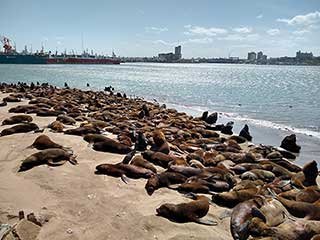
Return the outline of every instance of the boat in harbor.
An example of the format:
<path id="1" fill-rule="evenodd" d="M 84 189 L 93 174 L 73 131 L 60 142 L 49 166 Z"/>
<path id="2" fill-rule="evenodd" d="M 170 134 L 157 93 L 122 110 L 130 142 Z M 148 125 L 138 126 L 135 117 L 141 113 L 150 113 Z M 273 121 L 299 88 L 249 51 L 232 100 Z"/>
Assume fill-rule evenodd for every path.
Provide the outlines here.
<path id="1" fill-rule="evenodd" d="M 28 52 L 26 48 L 20 53 L 16 51 L 16 48 L 11 45 L 11 41 L 6 37 L 0 37 L 0 39 L 3 45 L 3 51 L 0 51 L 0 64 L 120 64 L 120 59 L 113 53 L 111 57 L 101 55 L 91 54 L 84 52 L 80 55 L 76 54 L 58 54 L 57 51 L 54 55 L 50 50 L 48 53 L 44 52 L 43 46 L 40 52 L 32 53 Z"/>

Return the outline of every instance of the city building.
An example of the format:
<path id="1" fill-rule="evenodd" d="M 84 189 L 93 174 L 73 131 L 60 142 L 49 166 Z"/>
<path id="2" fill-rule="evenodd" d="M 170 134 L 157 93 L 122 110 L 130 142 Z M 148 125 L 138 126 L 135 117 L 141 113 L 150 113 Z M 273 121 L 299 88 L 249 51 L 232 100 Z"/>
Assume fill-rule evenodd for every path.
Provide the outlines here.
<path id="1" fill-rule="evenodd" d="M 180 60 L 182 56 L 181 51 L 181 47 L 180 45 L 176 47 L 175 46 L 175 51 L 173 54 L 172 52 L 168 53 L 159 53 L 158 55 L 159 61 L 164 62 L 172 62 Z"/>
<path id="2" fill-rule="evenodd" d="M 306 52 L 304 53 L 300 51 L 299 51 L 297 52 L 296 53 L 296 59 L 298 60 L 302 60 L 311 59 L 313 58 L 313 54 L 311 51 L 310 53 Z"/>
<path id="3" fill-rule="evenodd" d="M 257 53 L 257 58 L 258 62 L 260 60 L 262 60 L 263 56 L 263 52 L 261 51 Z"/>
<path id="4" fill-rule="evenodd" d="M 257 57 L 256 53 L 254 52 L 249 52 L 248 55 L 247 60 L 250 62 L 255 62 Z"/>

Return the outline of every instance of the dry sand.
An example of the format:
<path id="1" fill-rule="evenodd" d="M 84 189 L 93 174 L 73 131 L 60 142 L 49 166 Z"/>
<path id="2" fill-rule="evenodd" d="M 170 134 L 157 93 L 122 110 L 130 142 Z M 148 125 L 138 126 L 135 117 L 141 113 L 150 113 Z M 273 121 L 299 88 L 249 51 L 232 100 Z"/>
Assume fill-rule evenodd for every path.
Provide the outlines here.
<path id="1" fill-rule="evenodd" d="M 71 147 L 76 155 L 79 164 L 75 166 L 68 163 L 58 167 L 39 166 L 25 172 L 16 173 L 22 160 L 38 150 L 27 148 L 41 133 L 24 133 L 1 137 L 0 144 L 0 223 L 13 222 L 18 220 L 16 218 L 8 220 L 7 215 L 17 215 L 20 210 L 24 210 L 26 214 L 33 212 L 39 217 L 50 219 L 41 229 L 38 239 L 54 239 L 58 240 L 67 239 L 149 239 L 232 239 L 229 228 L 230 217 L 219 219 L 228 210 L 217 206 L 211 206 L 207 217 L 218 221 L 218 226 L 206 226 L 193 223 L 178 224 L 155 215 L 155 209 L 164 203 L 177 203 L 190 201 L 178 193 L 168 189 L 160 189 L 150 196 L 145 193 L 144 186 L 147 180 L 131 180 L 129 184 L 125 184 L 118 178 L 94 174 L 95 166 L 102 163 L 115 163 L 123 159 L 123 155 L 97 152 L 88 147 L 82 137 L 53 133 L 46 129 L 44 133 L 48 135 L 52 140 L 62 145 Z M 8 113 L 8 109 L 19 104 L 27 104 L 27 100 L 21 103 L 10 103 L 5 107 L 0 107 L 0 121 L 14 114 Z M 56 118 L 50 117 L 37 117 L 33 114 L 34 121 L 41 129 Z M 0 126 L 1 131 L 9 126 Z M 0 93 L 0 99 L 7 95 Z"/>

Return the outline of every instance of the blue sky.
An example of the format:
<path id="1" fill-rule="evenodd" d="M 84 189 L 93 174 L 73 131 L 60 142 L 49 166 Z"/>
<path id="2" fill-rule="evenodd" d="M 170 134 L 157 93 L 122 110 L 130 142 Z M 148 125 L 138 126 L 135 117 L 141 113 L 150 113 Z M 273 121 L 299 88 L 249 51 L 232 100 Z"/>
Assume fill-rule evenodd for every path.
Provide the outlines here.
<path id="1" fill-rule="evenodd" d="M 262 51 L 269 56 L 294 56 L 297 50 L 312 51 L 316 56 L 320 55 L 320 0 L 247 0 L 237 1 L 226 0 L 222 1 L 208 0 L 163 0 L 159 1 L 149 0 L 120 0 L 116 1 L 106 0 L 77 1 L 73 0 L 32 0 L 28 1 L 8 0 L 0 0 L 0 35 L 4 35 L 14 40 L 18 50 L 22 50 L 25 45 L 32 46 L 33 50 L 40 49 L 42 42 L 46 49 L 54 51 L 74 50 L 80 53 L 82 48 L 82 35 L 84 42 L 84 48 L 93 49 L 99 53 L 110 54 L 113 48 L 117 55 L 126 56 L 154 56 L 161 52 L 171 52 L 176 44 L 181 44 L 183 57 L 224 57 L 233 56 L 246 57 L 248 51 Z"/>

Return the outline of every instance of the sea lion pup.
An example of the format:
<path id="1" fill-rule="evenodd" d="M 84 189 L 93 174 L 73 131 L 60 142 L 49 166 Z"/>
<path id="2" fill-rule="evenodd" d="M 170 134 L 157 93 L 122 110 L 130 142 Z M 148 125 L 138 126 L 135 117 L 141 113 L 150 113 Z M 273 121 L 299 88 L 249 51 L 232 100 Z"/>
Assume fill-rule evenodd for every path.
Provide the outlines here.
<path id="1" fill-rule="evenodd" d="M 252 141 L 252 136 L 250 135 L 249 128 L 247 124 L 246 123 L 241 131 L 240 130 L 239 136 L 244 137 L 246 140 L 251 141 Z"/>
<path id="2" fill-rule="evenodd" d="M 105 137 L 107 138 L 103 141 L 95 142 L 93 145 L 93 149 L 97 151 L 108 152 L 122 154 L 127 154 L 133 150 L 128 146 L 118 142 L 112 139 Z"/>
<path id="3" fill-rule="evenodd" d="M 2 101 L 1 103 L 0 101 L 0 107 L 2 107 L 7 106 L 7 102 L 6 101 Z"/>
<path id="4" fill-rule="evenodd" d="M 159 152 L 161 152 L 169 155 L 170 149 L 169 145 L 165 138 L 165 136 L 162 131 L 158 130 L 154 130 L 152 138 L 153 136 L 154 146 L 153 144 L 150 150 L 152 151 Z"/>
<path id="5" fill-rule="evenodd" d="M 85 127 L 80 127 L 72 129 L 67 129 L 69 130 L 64 131 L 64 134 L 73 135 L 82 136 L 90 133 L 94 134 L 98 134 L 101 133 L 100 129 L 95 127 L 89 126 L 83 126 Z"/>
<path id="6" fill-rule="evenodd" d="M 63 164 L 67 161 L 68 161 L 74 165 L 78 163 L 77 162 L 74 157 L 72 152 L 57 148 L 49 148 L 51 149 L 46 149 L 39 152 L 35 153 L 23 160 L 19 170 L 19 172 L 28 170 L 36 166 L 44 164 L 47 164 L 51 166 L 58 166 Z"/>
<path id="7" fill-rule="evenodd" d="M 317 185 L 317 184 L 316 180 L 319 173 L 318 170 L 317 163 L 316 161 L 312 161 L 306 164 L 305 164 L 301 172 L 299 172 L 293 175 L 291 179 L 292 184 L 300 188 L 308 187 L 309 186 L 313 186 Z"/>
<path id="8" fill-rule="evenodd" d="M 271 227 L 266 224 L 261 218 L 253 217 L 249 226 L 249 230 L 252 236 L 256 236 L 258 237 L 262 236 L 267 237 L 271 237 L 272 239 L 283 240 L 294 240 L 292 239 L 307 240 L 312 239 L 312 237 L 318 235 L 320 232 L 320 222 L 318 221 L 302 220 L 304 219 L 298 220 L 288 220 L 279 225 L 275 227 Z"/>
<path id="9" fill-rule="evenodd" d="M 151 171 L 151 170 L 136 166 L 128 164 L 119 163 L 117 164 L 101 164 L 97 166 L 96 167 L 96 174 L 105 174 L 109 176 L 117 177 L 121 177 L 121 178 L 126 184 L 129 181 L 125 178 L 127 177 L 135 179 L 143 178 L 147 179 L 156 174 Z"/>
<path id="10" fill-rule="evenodd" d="M 24 133 L 38 130 L 40 128 L 34 123 L 22 123 L 17 125 L 16 125 L 10 128 L 7 128 L 1 131 L 0 136 L 13 135 L 11 134 L 20 133 Z"/>
<path id="11" fill-rule="evenodd" d="M 149 178 L 145 186 L 145 188 L 149 196 L 150 194 L 150 196 L 158 189 L 164 187 L 169 187 L 170 185 L 184 183 L 187 179 L 188 178 L 183 175 L 178 173 L 165 171 L 159 174 L 154 175 Z"/>
<path id="12" fill-rule="evenodd" d="M 64 125 L 59 121 L 55 121 L 51 123 L 47 126 L 47 127 L 51 129 L 52 131 L 57 132 L 63 132 L 64 128 Z"/>
<path id="13" fill-rule="evenodd" d="M 280 147 L 291 152 L 298 153 L 300 152 L 301 146 L 297 145 L 296 142 L 296 136 L 295 134 L 291 134 L 291 135 L 285 137 L 282 141 Z"/>
<path id="14" fill-rule="evenodd" d="M 27 115 L 20 114 L 22 115 L 18 115 L 12 116 L 8 118 L 3 120 L 2 125 L 9 125 L 21 123 L 28 122 L 32 122 L 33 120 L 34 119 L 31 116 Z"/>
<path id="15" fill-rule="evenodd" d="M 157 173 L 157 170 L 153 164 L 144 159 L 141 155 L 138 155 L 136 156 L 131 160 L 130 164 L 141 167 L 148 169 L 155 173 Z"/>
<path id="16" fill-rule="evenodd" d="M 162 205 L 156 209 L 157 215 L 179 223 L 194 222 L 201 224 L 215 226 L 213 225 L 217 225 L 217 222 L 209 220 L 202 219 L 202 217 L 206 216 L 209 210 L 209 206 L 210 206 L 208 197 L 203 196 L 199 196 L 193 195 L 195 200 L 187 203 L 176 204 L 172 204 L 168 203 Z"/>
<path id="17" fill-rule="evenodd" d="M 56 143 L 51 140 L 48 136 L 44 135 L 39 135 L 35 140 L 32 145 L 28 146 L 31 147 L 33 147 L 39 150 L 42 150 L 50 148 L 56 148 L 67 149 L 63 147 L 63 146 Z"/>
<path id="18" fill-rule="evenodd" d="M 76 124 L 76 120 L 73 118 L 67 115 L 58 115 L 56 119 L 58 121 L 62 122 L 63 124 L 70 125 L 74 125 Z"/>

